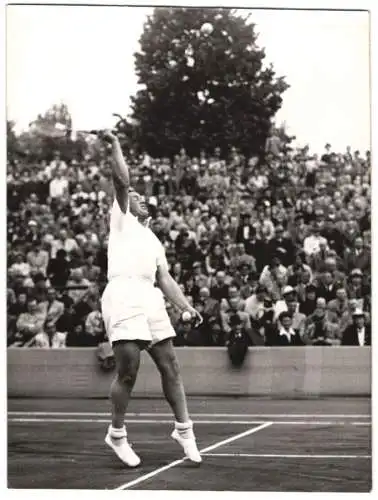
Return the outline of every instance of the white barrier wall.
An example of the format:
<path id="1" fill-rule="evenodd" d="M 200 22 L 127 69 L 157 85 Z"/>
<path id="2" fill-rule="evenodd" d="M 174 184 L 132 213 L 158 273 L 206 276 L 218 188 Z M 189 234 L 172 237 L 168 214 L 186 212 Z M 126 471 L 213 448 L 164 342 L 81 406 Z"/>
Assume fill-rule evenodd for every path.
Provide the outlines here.
<path id="1" fill-rule="evenodd" d="M 308 347 L 281 348 L 259 347 L 250 348 L 244 364 L 241 368 L 233 368 L 228 359 L 227 352 L 224 348 L 178 348 L 177 352 L 187 394 L 192 395 L 216 395 L 285 397 L 289 398 L 323 396 L 367 396 L 371 394 L 371 347 Z M 107 397 L 110 383 L 115 374 L 102 372 L 98 366 L 94 349 L 83 348 L 51 350 L 14 348 L 7 350 L 8 378 L 8 396 L 13 397 Z M 143 353 L 140 371 L 135 388 L 135 394 L 139 396 L 161 396 L 160 376 L 147 353 Z"/>

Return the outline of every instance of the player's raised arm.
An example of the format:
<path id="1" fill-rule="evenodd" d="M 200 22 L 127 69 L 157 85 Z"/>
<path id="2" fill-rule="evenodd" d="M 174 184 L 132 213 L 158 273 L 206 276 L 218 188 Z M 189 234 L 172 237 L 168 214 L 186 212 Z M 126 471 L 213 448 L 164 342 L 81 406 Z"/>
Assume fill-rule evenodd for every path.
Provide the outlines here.
<path id="1" fill-rule="evenodd" d="M 101 133 L 101 137 L 112 146 L 112 171 L 116 197 L 118 203 L 123 213 L 126 213 L 128 205 L 128 195 L 130 184 L 129 168 L 123 155 L 120 143 L 117 136 L 108 130 Z"/>

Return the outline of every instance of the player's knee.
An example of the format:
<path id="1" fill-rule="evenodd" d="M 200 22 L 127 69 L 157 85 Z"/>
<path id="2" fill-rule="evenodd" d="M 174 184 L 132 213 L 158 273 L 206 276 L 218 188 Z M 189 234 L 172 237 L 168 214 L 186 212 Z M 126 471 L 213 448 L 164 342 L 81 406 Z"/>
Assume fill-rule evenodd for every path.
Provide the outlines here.
<path id="1" fill-rule="evenodd" d="M 119 382 L 126 385 L 133 385 L 136 379 L 139 367 L 140 357 L 140 351 L 138 347 L 130 344 L 124 344 L 116 348 L 117 370 L 117 374 Z"/>
<path id="2" fill-rule="evenodd" d="M 138 366 L 136 363 L 128 362 L 126 363 L 120 363 L 117 372 L 118 379 L 121 384 L 128 385 L 132 385 L 135 383 L 137 375 L 138 370 Z"/>
<path id="3" fill-rule="evenodd" d="M 177 358 L 174 353 L 169 353 L 168 355 L 164 357 L 160 366 L 160 371 L 162 375 L 166 378 L 168 378 L 173 381 L 177 380 L 180 376 L 180 371 L 178 362 Z"/>

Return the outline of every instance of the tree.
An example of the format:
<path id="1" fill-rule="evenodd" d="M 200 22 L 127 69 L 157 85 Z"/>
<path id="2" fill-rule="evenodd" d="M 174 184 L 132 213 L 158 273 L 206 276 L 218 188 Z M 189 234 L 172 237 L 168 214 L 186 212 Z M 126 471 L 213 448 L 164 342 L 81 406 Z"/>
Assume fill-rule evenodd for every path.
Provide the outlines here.
<path id="1" fill-rule="evenodd" d="M 7 120 L 7 153 L 8 159 L 12 159 L 16 156 L 20 154 L 20 150 L 16 134 L 14 130 L 14 125 L 16 124 L 12 121 Z"/>
<path id="2" fill-rule="evenodd" d="M 258 47 L 254 26 L 230 9 L 200 8 L 156 8 L 145 24 L 140 40 L 140 51 L 135 54 L 136 71 L 141 87 L 132 101 L 133 117 L 139 124 L 138 135 L 141 147 L 153 155 L 174 155 L 182 146 L 191 154 L 198 154 L 201 149 L 212 150 L 216 147 L 237 147 L 245 154 L 258 154 L 262 152 L 271 126 L 271 120 L 281 106 L 283 93 L 288 87 L 283 77 L 276 77 L 273 66 L 263 67 L 265 51 Z M 213 31 L 207 34 L 200 30 L 204 23 L 211 23 Z"/>

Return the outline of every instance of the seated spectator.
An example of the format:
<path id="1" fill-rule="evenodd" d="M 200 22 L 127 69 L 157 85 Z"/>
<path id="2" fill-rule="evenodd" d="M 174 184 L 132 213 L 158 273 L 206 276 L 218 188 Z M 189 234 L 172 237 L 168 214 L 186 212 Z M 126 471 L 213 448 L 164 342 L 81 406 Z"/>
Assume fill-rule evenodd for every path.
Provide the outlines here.
<path id="1" fill-rule="evenodd" d="M 201 262 L 194 262 L 193 267 L 193 276 L 195 285 L 199 287 L 199 289 L 203 288 L 204 287 L 208 287 L 209 283 L 209 277 L 205 274 L 204 274 Z"/>
<path id="2" fill-rule="evenodd" d="M 328 304 L 329 311 L 333 312 L 340 320 L 345 313 L 349 311 L 349 306 L 347 293 L 345 288 L 341 287 L 336 290 L 336 298 L 330 301 Z"/>
<path id="3" fill-rule="evenodd" d="M 49 262 L 49 253 L 42 248 L 42 242 L 38 239 L 32 246 L 31 250 L 27 253 L 27 261 L 30 267 L 31 272 L 40 273 L 47 277 L 47 269 Z"/>
<path id="4" fill-rule="evenodd" d="M 239 301 L 239 297 L 233 297 L 228 300 L 229 306 L 226 311 L 220 311 L 220 320 L 221 326 L 225 336 L 225 341 L 227 342 L 231 333 L 230 318 L 235 315 L 238 315 L 241 321 L 243 330 L 247 333 L 250 338 L 252 331 L 250 319 L 248 314 L 240 309 Z"/>
<path id="5" fill-rule="evenodd" d="M 295 256 L 294 264 L 290 265 L 287 270 L 288 281 L 288 285 L 295 287 L 300 283 L 304 285 L 303 281 L 301 278 L 304 271 L 308 271 L 307 272 L 309 276 L 309 281 L 311 282 L 313 278 L 313 274 L 310 266 L 305 263 L 305 256 L 302 252 L 298 252 Z"/>
<path id="6" fill-rule="evenodd" d="M 281 260 L 283 265 L 287 267 L 293 264 L 293 257 L 295 253 L 294 246 L 292 242 L 285 234 L 284 227 L 280 224 L 275 227 L 275 236 L 270 240 L 269 245 L 269 251 L 272 256 L 276 255 L 280 249 L 284 250 Z"/>
<path id="7" fill-rule="evenodd" d="M 337 285 L 333 276 L 331 272 L 327 271 L 321 274 L 314 284 L 316 287 L 316 293 L 318 297 L 324 297 L 327 303 L 328 302 L 336 298 L 336 293 Z"/>
<path id="8" fill-rule="evenodd" d="M 16 325 L 15 343 L 12 344 L 12 346 L 28 346 L 28 343 L 39 333 L 43 332 L 43 329 L 45 321 L 45 317 L 38 309 L 38 303 L 34 296 L 29 296 L 27 304 L 27 312 L 21 313 L 17 320 Z"/>
<path id="9" fill-rule="evenodd" d="M 75 329 L 77 324 L 80 323 L 81 318 L 78 314 L 73 303 L 69 303 L 71 304 L 66 304 L 64 310 L 62 314 L 58 319 L 56 323 L 56 327 L 57 331 L 66 335 L 66 343 L 68 347 L 75 345 L 71 345 L 71 338 Z"/>
<path id="10" fill-rule="evenodd" d="M 199 292 L 200 289 L 198 285 L 195 284 L 194 276 L 190 273 L 186 273 L 186 277 L 184 279 L 184 283 L 183 281 L 185 294 L 187 296 L 191 296 L 193 301 L 197 299 Z"/>
<path id="11" fill-rule="evenodd" d="M 282 297 L 283 295 L 283 299 L 277 301 L 274 307 L 274 317 L 273 322 L 277 321 L 281 313 L 284 312 L 288 311 L 288 303 L 294 301 L 296 302 L 296 293 L 294 288 L 290 286 L 286 286 L 283 290 Z"/>
<path id="12" fill-rule="evenodd" d="M 225 271 L 229 266 L 229 260 L 223 247 L 220 242 L 215 242 L 210 250 L 210 251 L 205 260 L 206 272 L 210 275 L 214 275 L 218 271 Z"/>
<path id="13" fill-rule="evenodd" d="M 278 320 L 277 326 L 271 330 L 270 334 L 266 337 L 266 345 L 271 346 L 300 346 L 304 344 L 300 335 L 298 331 L 293 328 L 293 321 L 292 316 L 289 312 L 285 311 L 279 315 Z"/>
<path id="14" fill-rule="evenodd" d="M 347 346 L 371 346 L 371 326 L 367 324 L 364 312 L 360 309 L 356 309 L 353 313 L 353 323 L 346 327 L 342 334 L 342 339 L 341 344 Z"/>
<path id="15" fill-rule="evenodd" d="M 310 257 L 319 252 L 321 248 L 328 245 L 327 241 L 320 233 L 321 228 L 318 223 L 313 223 L 311 228 L 310 235 L 304 239 L 303 248 L 304 251 L 307 256 Z"/>
<path id="16" fill-rule="evenodd" d="M 20 315 L 27 312 L 27 295 L 26 290 L 21 290 L 18 294 L 16 298 L 16 302 L 8 305 L 7 316 L 7 347 L 15 341 L 14 337 L 16 333 L 16 323 Z"/>
<path id="17" fill-rule="evenodd" d="M 237 271 L 233 274 L 233 278 L 232 282 L 240 291 L 240 296 L 244 299 L 251 295 L 258 285 L 258 274 L 250 270 L 250 266 L 246 263 L 242 262 L 239 267 Z"/>
<path id="18" fill-rule="evenodd" d="M 225 298 L 221 298 L 220 309 L 222 311 L 228 311 L 230 307 L 230 302 L 229 304 L 230 299 L 234 299 L 238 301 L 238 309 L 240 310 L 244 310 L 245 302 L 242 297 L 241 297 L 239 288 L 233 283 L 229 286 L 228 292 L 228 296 Z"/>
<path id="19" fill-rule="evenodd" d="M 56 297 L 56 291 L 52 288 L 48 288 L 46 295 L 46 300 L 40 303 L 39 307 L 42 313 L 46 318 L 46 322 L 50 325 L 55 325 L 64 312 L 64 306 L 63 302 L 58 301 Z"/>
<path id="20" fill-rule="evenodd" d="M 287 277 L 287 269 L 281 264 L 281 260 L 279 256 L 274 256 L 271 263 L 265 266 L 260 276 L 259 281 L 260 285 L 264 286 L 267 291 L 271 294 L 275 294 L 279 298 L 281 294 L 281 289 L 285 284 Z"/>
<path id="21" fill-rule="evenodd" d="M 360 269 L 364 271 L 369 271 L 371 264 L 371 259 L 370 250 L 364 245 L 364 241 L 362 237 L 358 236 L 352 243 L 352 247 L 345 246 L 343 257 L 346 269 L 349 271 L 356 268 Z"/>
<path id="22" fill-rule="evenodd" d="M 183 321 L 181 318 L 177 326 L 176 331 L 177 336 L 176 345 L 184 345 L 194 347 L 200 346 L 204 345 L 201 332 L 198 327 L 193 327 L 192 321 Z"/>
<path id="23" fill-rule="evenodd" d="M 306 288 L 305 295 L 303 299 L 300 298 L 299 308 L 299 312 L 305 315 L 306 317 L 311 315 L 315 310 L 316 306 L 316 294 L 317 290 L 315 286 L 310 284 Z M 300 294 L 299 297 L 301 297 Z"/>
<path id="24" fill-rule="evenodd" d="M 182 269 L 182 267 L 181 262 L 175 262 L 171 270 L 171 274 L 173 278 L 178 284 L 182 284 L 183 283 L 184 273 Z"/>
<path id="25" fill-rule="evenodd" d="M 84 278 L 91 282 L 97 282 L 99 279 L 101 271 L 100 267 L 94 264 L 95 258 L 94 253 L 90 252 L 87 252 L 84 257 L 85 258 L 85 262 L 83 266 L 81 268 L 83 274 L 83 278 Z"/>
<path id="26" fill-rule="evenodd" d="M 57 331 L 55 323 L 45 322 L 44 329 L 36 335 L 29 343 L 29 347 L 33 347 L 45 349 L 54 348 L 66 348 L 66 334 L 61 332 Z"/>
<path id="27" fill-rule="evenodd" d="M 353 269 L 350 273 L 348 278 L 347 289 L 347 294 L 349 298 L 358 299 L 360 308 L 364 308 L 364 300 L 370 293 L 369 287 L 363 284 L 363 272 L 359 269 Z"/>
<path id="28" fill-rule="evenodd" d="M 305 315 L 299 311 L 299 307 L 297 300 L 295 296 L 286 299 L 287 305 L 287 312 L 291 313 L 292 321 L 292 326 L 294 330 L 298 332 L 301 338 L 303 337 L 304 330 L 306 318 L 306 315 Z"/>
<path id="29" fill-rule="evenodd" d="M 60 288 L 66 286 L 68 279 L 70 275 L 70 263 L 67 257 L 66 251 L 62 249 L 57 251 L 56 258 L 50 260 L 47 270 L 47 275 L 50 280 L 51 284 L 54 288 Z"/>
<path id="30" fill-rule="evenodd" d="M 10 268 L 10 272 L 13 272 L 25 278 L 29 276 L 30 276 L 31 267 L 29 263 L 25 261 L 24 257 L 21 253 L 17 253 L 15 256 L 14 262 L 11 266 Z"/>
<path id="31" fill-rule="evenodd" d="M 254 273 L 257 271 L 256 266 L 256 260 L 252 255 L 248 255 L 246 252 L 244 243 L 240 243 L 235 246 L 235 252 L 234 256 L 230 260 L 230 272 L 234 272 L 239 270 L 242 266 L 246 266 L 248 272 Z"/>
<path id="32" fill-rule="evenodd" d="M 180 232 L 175 241 L 176 257 L 181 263 L 183 269 L 187 270 L 191 269 L 193 264 L 196 259 L 197 246 L 193 235 L 192 238 L 186 226 L 180 230 Z"/>
<path id="33" fill-rule="evenodd" d="M 53 259 L 56 258 L 58 250 L 63 249 L 69 255 L 73 250 L 77 250 L 79 248 L 77 242 L 72 238 L 68 236 L 67 230 L 61 229 L 59 232 L 59 237 L 52 242 L 51 249 L 51 256 Z"/>
<path id="34" fill-rule="evenodd" d="M 98 346 L 99 342 L 103 341 L 105 333 L 104 325 L 100 309 L 100 304 L 101 303 L 97 302 L 96 307 L 88 315 L 85 320 L 85 334 L 87 341 L 87 346 Z"/>
<path id="35" fill-rule="evenodd" d="M 226 282 L 226 277 L 227 279 L 226 273 L 223 271 L 218 271 L 215 276 L 215 279 L 211 286 L 210 291 L 211 297 L 215 299 L 216 300 L 220 301 L 224 298 L 228 297 L 229 290 L 229 286 Z"/>
<path id="36" fill-rule="evenodd" d="M 69 290 L 68 295 L 73 300 L 75 304 L 79 302 L 86 294 L 89 288 L 92 284 L 90 281 L 83 277 L 83 273 L 81 269 L 77 268 L 71 270 L 71 279 L 68 280 L 66 285 Z"/>
<path id="37" fill-rule="evenodd" d="M 256 321 L 260 318 L 264 311 L 264 305 L 267 294 L 266 289 L 259 284 L 254 293 L 245 300 L 244 307 L 244 311 L 248 313 L 252 321 L 252 322 Z"/>
<path id="38" fill-rule="evenodd" d="M 313 314 L 308 317 L 305 323 L 303 338 L 305 344 L 330 346 L 335 345 L 339 345 L 340 342 L 339 337 L 340 334 L 338 324 L 334 322 L 334 319 L 329 317 L 329 312 L 327 311 L 326 302 L 323 297 L 317 297 L 316 308 Z"/>

